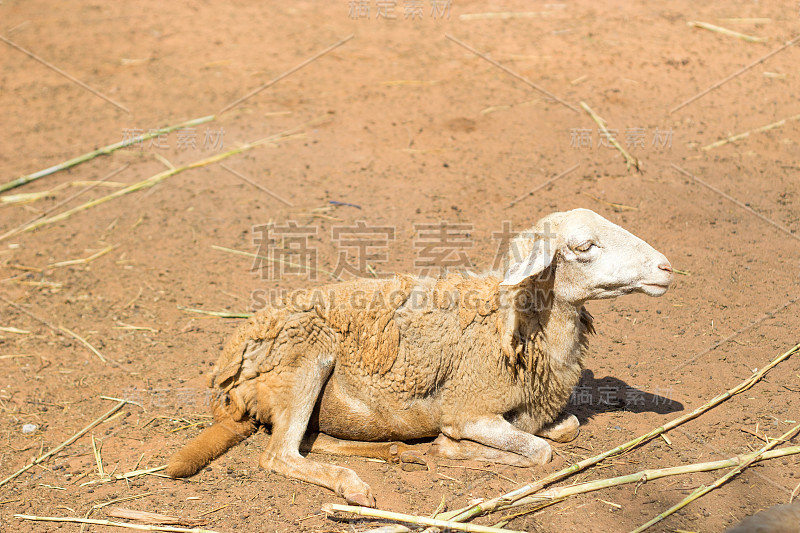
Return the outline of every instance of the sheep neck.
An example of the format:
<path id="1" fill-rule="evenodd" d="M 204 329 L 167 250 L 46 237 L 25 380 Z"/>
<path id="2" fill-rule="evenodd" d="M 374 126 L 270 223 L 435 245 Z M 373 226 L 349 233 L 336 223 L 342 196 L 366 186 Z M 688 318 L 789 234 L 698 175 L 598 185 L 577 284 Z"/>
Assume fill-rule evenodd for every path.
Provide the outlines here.
<path id="1" fill-rule="evenodd" d="M 580 365 L 586 340 L 585 329 L 581 323 L 582 304 L 575 304 L 556 297 L 552 289 L 552 280 L 541 282 L 533 282 L 520 288 L 517 294 L 514 312 L 518 313 L 516 336 L 522 344 L 524 350 L 534 349 L 529 343 L 540 343 L 551 367 L 555 369 Z"/>

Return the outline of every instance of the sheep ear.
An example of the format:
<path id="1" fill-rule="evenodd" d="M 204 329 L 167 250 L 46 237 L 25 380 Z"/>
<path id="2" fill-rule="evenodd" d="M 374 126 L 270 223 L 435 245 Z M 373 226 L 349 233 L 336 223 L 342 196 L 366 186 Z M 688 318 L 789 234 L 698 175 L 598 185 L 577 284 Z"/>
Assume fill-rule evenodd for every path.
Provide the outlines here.
<path id="1" fill-rule="evenodd" d="M 549 267 L 555 254 L 555 247 L 544 241 L 539 240 L 534 243 L 533 251 L 522 261 L 514 264 L 509 267 L 505 275 L 504 280 L 499 284 L 502 286 L 514 286 L 518 285 L 528 278 L 539 274 Z"/>

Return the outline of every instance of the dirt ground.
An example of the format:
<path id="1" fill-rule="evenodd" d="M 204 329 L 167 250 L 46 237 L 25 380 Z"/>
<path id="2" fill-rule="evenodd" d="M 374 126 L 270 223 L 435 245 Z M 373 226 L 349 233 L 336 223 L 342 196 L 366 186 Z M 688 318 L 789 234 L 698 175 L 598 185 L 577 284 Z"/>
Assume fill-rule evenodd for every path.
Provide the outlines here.
<path id="1" fill-rule="evenodd" d="M 413 272 L 445 265 L 491 269 L 504 229 L 520 230 L 552 211 L 585 206 L 622 225 L 663 252 L 680 272 L 671 291 L 658 300 L 641 295 L 588 304 L 597 328 L 581 385 L 567 408 L 585 424 L 577 441 L 556 446 L 554 462 L 535 470 L 439 460 L 436 470 L 415 472 L 358 458 L 316 457 L 320 460 L 350 466 L 372 487 L 382 509 L 430 516 L 443 499 L 449 509 L 494 496 L 635 437 L 707 402 L 800 341 L 797 296 L 800 279 L 800 120 L 705 151 L 705 145 L 800 114 L 800 49 L 790 46 L 674 112 L 675 107 L 782 46 L 799 31 L 800 7 L 793 2 L 593 2 L 403 2 L 102 2 L 2 0 L 0 34 L 102 94 L 96 94 L 0 41 L 0 183 L 57 164 L 87 151 L 194 118 L 217 113 L 216 120 L 117 151 L 5 193 L 0 210 L 0 234 L 46 212 L 51 216 L 160 173 L 284 131 L 297 134 L 174 176 L 46 226 L 0 239 L 0 474 L 2 478 L 61 443 L 115 405 L 109 396 L 136 401 L 53 457 L 0 487 L 0 531 L 80 531 L 80 525 L 21 521 L 14 514 L 106 518 L 110 500 L 132 497 L 122 507 L 205 520 L 214 531 L 363 531 L 381 520 L 334 520 L 319 512 L 323 503 L 340 501 L 328 490 L 263 472 L 256 461 L 269 436 L 260 432 L 191 479 L 179 481 L 150 475 L 102 483 L 92 445 L 93 434 L 107 475 L 160 466 L 209 421 L 204 375 L 239 321 L 182 310 L 247 312 L 282 290 L 327 283 L 337 269 L 343 278 L 379 272 Z M 758 385 L 660 439 L 563 482 L 569 483 L 722 458 L 754 450 L 800 421 L 800 355 L 775 367 Z M 583 495 L 510 520 L 509 529 L 548 532 L 618 532 L 631 530 L 723 474 L 719 471 L 675 477 Z M 655 526 L 652 531 L 716 532 L 763 508 L 788 501 L 800 478 L 797 456 L 763 462 Z M 609 147 L 581 101 L 606 120 L 622 145 L 641 161 L 642 173 L 627 169 L 619 151 Z M 220 114 L 230 104 L 351 35 L 352 39 Z M 751 42 L 690 26 L 687 21 L 709 22 L 766 40 Z M 552 98 L 445 37 L 450 35 L 559 98 Z M 56 332 L 7 301 L 88 341 L 107 362 L 70 335 Z M 234 254 L 219 247 L 291 261 L 299 268 Z M 72 199 L 84 186 L 121 169 L 104 183 Z M 424 241 L 448 223 L 450 240 Z M 505 512 L 476 520 L 496 524 Z M 15 194 L 46 192 L 11 203 Z M 88 532 L 119 529 L 90 525 Z"/>

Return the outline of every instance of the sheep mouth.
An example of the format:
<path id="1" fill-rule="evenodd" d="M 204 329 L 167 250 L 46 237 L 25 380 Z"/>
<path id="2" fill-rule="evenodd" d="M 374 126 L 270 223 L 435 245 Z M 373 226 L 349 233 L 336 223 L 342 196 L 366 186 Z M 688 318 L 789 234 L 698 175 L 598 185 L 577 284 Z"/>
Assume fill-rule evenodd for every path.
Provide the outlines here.
<path id="1" fill-rule="evenodd" d="M 664 294 L 669 289 L 670 283 L 669 282 L 665 283 L 641 283 L 640 290 L 646 294 L 653 296 L 659 296 Z"/>

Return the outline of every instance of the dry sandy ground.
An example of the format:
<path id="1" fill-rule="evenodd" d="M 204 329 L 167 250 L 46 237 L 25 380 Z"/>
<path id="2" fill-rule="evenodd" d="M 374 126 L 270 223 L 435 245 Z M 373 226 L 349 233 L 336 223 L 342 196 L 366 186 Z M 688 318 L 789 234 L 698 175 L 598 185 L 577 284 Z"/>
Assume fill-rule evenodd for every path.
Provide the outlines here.
<path id="1" fill-rule="evenodd" d="M 242 312 L 258 305 L 269 291 L 326 283 L 330 276 L 266 268 L 253 272 L 253 260 L 212 246 L 258 253 L 259 225 L 298 231 L 281 235 L 267 252 L 333 272 L 343 250 L 351 264 L 384 272 L 418 270 L 424 258 L 420 224 L 453 223 L 459 237 L 438 252 L 478 270 L 491 267 L 505 220 L 519 230 L 548 212 L 586 206 L 627 228 L 660 249 L 683 274 L 661 300 L 640 296 L 589 304 L 598 328 L 579 395 L 570 407 L 586 424 L 578 440 L 558 447 L 553 464 L 530 470 L 441 461 L 435 472 L 413 472 L 361 459 L 317 458 L 351 466 L 375 491 L 382 509 L 428 515 L 444 500 L 450 509 L 499 493 L 628 440 L 702 404 L 800 341 L 797 298 L 800 269 L 800 120 L 706 151 L 711 142 L 800 114 L 800 49 L 790 46 L 673 113 L 674 107 L 782 46 L 799 31 L 800 9 L 795 2 L 725 2 L 702 8 L 695 2 L 452 2 L 448 13 L 432 12 L 431 2 L 396 2 L 394 21 L 378 13 L 381 2 L 57 2 L 2 0 L 0 34 L 104 95 L 103 99 L 7 44 L 0 42 L 0 183 L 133 135 L 209 114 L 219 114 L 213 121 L 73 167 L 6 194 L 48 191 L 42 198 L 0 206 L 2 234 L 69 199 L 86 183 L 123 169 L 103 184 L 55 209 L 52 215 L 156 174 L 290 129 L 300 134 L 169 178 L 151 189 L 128 194 L 50 225 L 0 240 L 0 293 L 28 311 L 89 341 L 109 362 L 105 364 L 77 340 L 54 331 L 3 301 L 0 305 L 0 469 L 3 477 L 63 441 L 114 405 L 102 395 L 139 401 L 93 431 L 106 473 L 159 466 L 208 421 L 203 376 L 238 321 L 190 313 L 179 307 Z M 79 525 L 21 522 L 14 514 L 105 517 L 104 501 L 141 495 L 124 507 L 204 519 L 216 531 L 348 531 L 368 529 L 373 520 L 332 521 L 319 508 L 337 497 L 325 490 L 265 473 L 256 464 L 267 437 L 262 431 L 186 482 L 151 476 L 101 484 L 89 435 L 0 488 L 1 531 L 79 531 Z M 800 421 L 800 355 L 771 371 L 760 384 L 658 440 L 566 481 L 598 479 L 642 470 L 725 458 L 757 448 Z M 722 474 L 717 472 L 665 479 L 577 497 L 509 522 L 516 531 L 627 532 Z M 797 459 L 793 457 L 762 463 L 656 526 L 653 531 L 718 531 L 759 509 L 788 501 L 799 480 Z M 580 101 L 587 103 L 641 162 L 643 173 L 628 171 L 619 152 L 607 146 Z M 363 221 L 377 240 L 360 266 L 348 234 L 333 231 Z M 222 108 L 352 34 L 353 39 L 223 113 Z M 557 96 L 566 106 L 446 38 L 447 33 Z M 750 42 L 686 25 L 695 19 L 767 39 Z M 114 247 L 90 262 L 57 267 L 54 263 L 91 256 Z M 506 18 L 467 15 L 506 12 Z"/>

